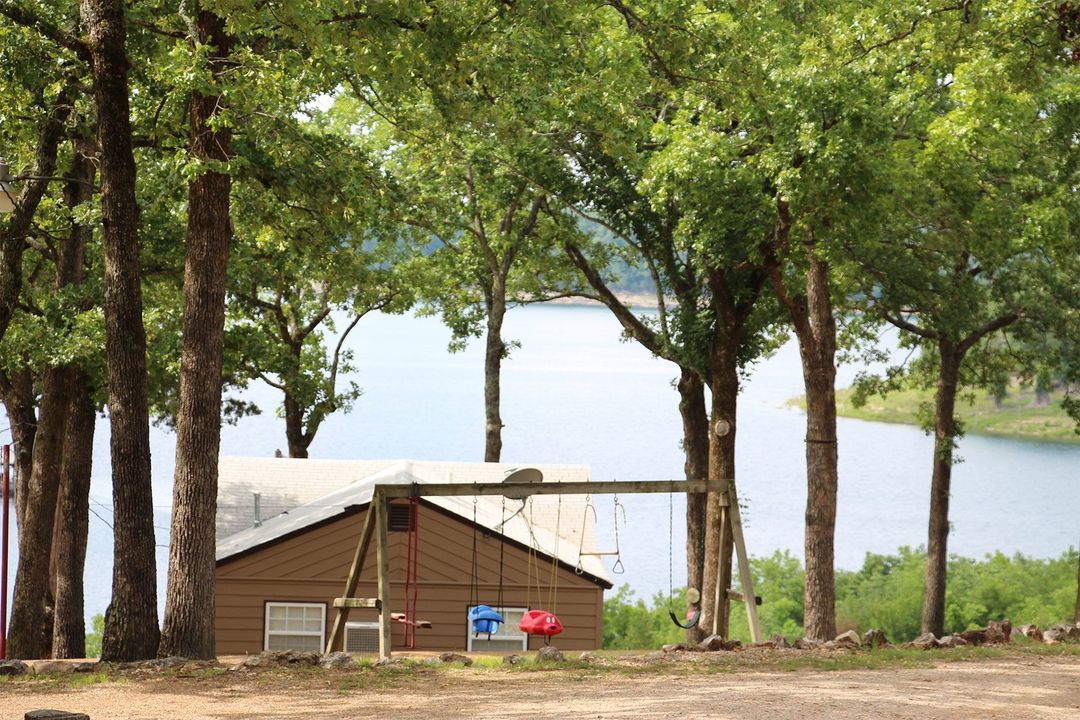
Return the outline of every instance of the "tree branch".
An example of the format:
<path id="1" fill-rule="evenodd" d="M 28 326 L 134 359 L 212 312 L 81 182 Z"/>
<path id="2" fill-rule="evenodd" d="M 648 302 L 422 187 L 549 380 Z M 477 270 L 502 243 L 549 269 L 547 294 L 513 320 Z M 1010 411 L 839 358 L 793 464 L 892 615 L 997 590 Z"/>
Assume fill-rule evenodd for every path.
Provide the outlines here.
<path id="1" fill-rule="evenodd" d="M 1008 314 L 998 317 L 986 323 L 964 339 L 956 346 L 959 352 L 964 353 L 969 349 L 983 337 L 1010 325 L 1020 319 L 1021 314 L 1017 312 L 1013 312 Z"/>
<path id="2" fill-rule="evenodd" d="M 40 16 L 17 0 L 0 0 L 0 14 L 6 17 L 14 23 L 18 25 L 35 31 L 58 46 L 71 50 L 82 60 L 89 63 L 91 59 L 89 48 L 81 39 Z"/>

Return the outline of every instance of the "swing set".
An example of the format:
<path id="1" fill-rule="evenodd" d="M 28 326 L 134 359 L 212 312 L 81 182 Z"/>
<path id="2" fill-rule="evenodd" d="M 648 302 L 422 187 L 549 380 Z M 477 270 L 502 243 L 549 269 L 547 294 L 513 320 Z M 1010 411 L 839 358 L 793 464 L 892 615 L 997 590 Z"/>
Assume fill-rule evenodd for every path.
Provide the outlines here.
<path id="1" fill-rule="evenodd" d="M 744 600 L 753 642 L 762 639 L 734 483 L 729 481 L 711 483 L 705 480 L 604 481 L 542 482 L 539 471 L 527 469 L 510 474 L 502 483 L 478 483 L 376 484 L 342 596 L 332 602 L 337 614 L 325 649 L 327 653 L 342 642 L 350 609 L 373 608 L 379 612 L 379 656 L 390 658 L 392 622 L 402 623 L 406 629 L 405 647 L 415 648 L 415 629 L 432 627 L 430 622 L 416 619 L 417 585 L 416 569 L 419 550 L 419 502 L 422 497 L 474 497 L 473 538 L 470 601 L 467 617 L 474 634 L 496 634 L 506 619 L 497 611 L 503 607 L 503 572 L 507 500 L 522 500 L 521 514 L 528 505 L 529 515 L 527 522 L 530 534 L 528 587 L 530 608 L 519 623 L 519 629 L 528 634 L 544 636 L 546 644 L 564 629 L 556 614 L 559 529 L 561 518 L 561 495 L 587 495 L 577 571 L 582 574 L 581 556 L 615 556 L 614 573 L 624 572 L 620 553 L 618 523 L 620 513 L 625 526 L 625 510 L 618 500 L 618 494 L 721 492 L 721 524 L 730 530 L 738 561 L 742 593 L 727 592 L 727 597 Z M 499 587 L 495 607 L 480 602 L 477 578 L 476 508 L 478 497 L 503 496 L 500 532 Z M 535 570 L 538 603 L 543 600 L 540 590 L 541 567 L 536 555 L 540 548 L 533 531 L 532 498 L 538 495 L 558 495 L 559 499 L 547 605 L 551 610 L 531 608 L 531 588 Z M 390 501 L 397 499 L 409 499 L 409 531 L 403 612 L 391 612 L 388 521 Z M 583 540 L 589 514 L 597 515 L 590 496 L 598 494 L 615 494 L 615 550 L 584 552 Z M 377 598 L 354 598 L 366 555 L 373 539 L 376 545 Z M 702 595 L 693 587 L 688 592 L 688 601 L 697 608 L 683 624 L 672 609 L 672 554 L 669 546 L 669 615 L 677 626 L 690 629 L 700 623 Z M 719 586 L 714 600 L 713 633 L 717 630 L 721 593 Z M 669 545 L 673 537 L 673 510 L 669 501 Z"/>

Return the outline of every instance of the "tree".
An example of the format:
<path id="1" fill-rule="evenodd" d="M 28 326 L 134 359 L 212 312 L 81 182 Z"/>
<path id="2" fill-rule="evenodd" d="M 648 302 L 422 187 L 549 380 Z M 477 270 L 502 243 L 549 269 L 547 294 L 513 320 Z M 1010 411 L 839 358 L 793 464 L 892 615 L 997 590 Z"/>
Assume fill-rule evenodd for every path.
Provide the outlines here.
<path id="1" fill-rule="evenodd" d="M 34 419 L 35 392 L 34 370 L 15 362 L 3 376 L 4 401 L 12 412 L 14 436 L 27 444 L 17 456 L 24 474 L 19 478 L 17 517 L 20 526 L 19 561 L 13 600 L 9 652 L 14 657 L 42 657 L 48 654 L 54 636 L 50 616 L 54 594 L 51 585 L 50 559 L 60 480 L 60 463 L 75 368 L 64 362 L 51 362 L 41 369 L 41 417 Z M 38 121 L 34 168 L 23 189 L 11 219 L 2 227 L 3 270 L 0 274 L 0 336 L 11 326 L 16 301 L 24 289 L 23 266 L 28 237 L 49 226 L 42 218 L 53 204 L 47 199 L 47 187 L 55 178 L 60 149 L 70 126 L 77 124 L 74 89 L 80 72 L 71 66 L 68 56 L 55 75 L 27 73 L 29 56 L 58 52 L 50 38 L 35 37 L 24 29 L 1 27 L 0 32 L 10 35 L 23 34 L 31 53 L 18 53 L 17 69 L 21 79 L 30 81 L 20 89 L 42 102 L 45 112 Z M 57 270 L 49 295 L 55 298 L 63 297 L 68 287 L 81 281 L 85 231 L 76 222 L 52 258 Z M 79 189 L 78 184 L 91 185 L 76 152 L 69 209 L 88 196 L 86 189 Z M 19 25 L 33 25 L 34 17 L 5 4 L 0 9 L 6 19 Z M 67 50 L 78 47 L 74 41 L 63 35 Z M 48 20 L 41 23 L 46 37 L 53 27 Z M 16 357 L 27 358 L 29 348 L 16 352 Z M 55 86 L 53 90 L 35 84 L 39 82 Z M 18 92 L 10 98 L 19 102 Z"/>
<path id="2" fill-rule="evenodd" d="M 98 365 L 95 361 L 101 339 L 98 306 L 99 282 L 87 282 L 89 227 L 84 219 L 94 192 L 94 166 L 87 154 L 93 145 L 78 137 L 71 141 L 62 204 L 48 196 L 35 217 L 32 247 L 23 255 L 27 271 L 20 296 L 19 307 L 4 338 L 5 377 L 23 378 L 25 383 L 7 388 L 6 401 L 32 413 L 38 404 L 37 418 L 19 431 L 32 449 L 28 476 L 20 481 L 20 569 L 13 608 L 13 644 L 20 657 L 68 656 L 76 649 L 81 657 L 83 642 L 82 576 L 85 553 L 90 472 L 89 463 L 96 406 L 92 397 Z M 71 103 L 67 112 L 71 132 L 80 133 L 79 113 Z"/>
<path id="3" fill-rule="evenodd" d="M 924 130 L 897 149 L 891 174 L 898 190 L 889 219 L 893 226 L 869 255 L 859 255 L 866 275 L 864 294 L 869 311 L 903 331 L 903 342 L 922 351 L 911 371 L 935 385 L 935 400 L 926 422 L 935 435 L 927 563 L 922 618 L 922 632 L 944 632 L 949 495 L 957 438 L 963 434 L 953 412 L 960 388 L 992 386 L 1004 366 L 1018 361 L 1008 340 L 992 341 L 1008 328 L 1013 333 L 1028 332 L 1050 306 L 1060 272 L 1057 261 L 1075 252 L 1076 228 L 1069 223 L 1074 196 L 1075 118 L 1060 115 L 1063 104 L 1056 78 L 1073 71 L 1070 60 L 1056 51 L 1055 28 L 1036 18 L 1020 20 L 981 10 L 965 17 L 957 53 L 945 52 L 931 70 L 912 79 L 912 84 L 936 96 L 923 112 Z M 881 383 L 867 382 L 863 390 L 882 387 Z"/>
<path id="4" fill-rule="evenodd" d="M 401 240 L 398 227 L 387 225 L 387 210 L 378 206 L 384 195 L 378 169 L 373 167 L 362 137 L 353 136 L 347 121 L 339 128 L 334 115 L 315 114 L 310 119 L 292 124 L 287 141 L 272 147 L 247 149 L 248 170 L 239 178 L 236 205 L 239 240 L 230 283 L 229 334 L 236 339 L 244 370 L 282 392 L 289 456 L 304 458 L 323 421 L 333 412 L 347 412 L 362 391 L 353 380 L 342 386 L 340 379 L 353 371 L 345 342 L 363 317 L 373 311 L 400 312 L 411 304 L 413 289 L 408 275 L 411 248 Z M 326 334 L 335 332 L 340 321 L 344 326 L 330 350 L 325 345 Z"/>
<path id="5" fill-rule="evenodd" d="M 142 319 L 142 299 L 135 167 L 129 106 L 127 30 L 123 4 L 117 0 L 82 0 L 81 9 L 86 35 L 85 45 L 78 42 L 91 64 L 100 162 L 105 274 L 106 355 L 108 362 L 115 543 L 112 600 L 106 612 L 102 649 L 102 660 L 133 660 L 154 657 L 158 646 L 157 606 L 156 593 L 146 591 L 156 586 L 153 504 L 150 477 L 149 426 L 146 380 L 146 337 Z"/>
<path id="6" fill-rule="evenodd" d="M 699 21 L 691 8 L 682 5 L 633 7 L 621 1 L 600 12 L 601 42 L 595 50 L 601 59 L 615 51 L 624 59 L 614 93 L 608 81 L 597 95 L 611 98 L 610 106 L 587 108 L 592 124 L 577 128 L 576 146 L 601 150 L 590 163 L 574 156 L 572 175 L 583 174 L 590 198 L 610 226 L 621 227 L 622 238 L 654 276 L 662 309 L 659 328 L 667 357 L 679 363 L 684 427 L 688 448 L 697 447 L 702 431 L 694 375 L 706 381 L 710 391 L 707 476 L 712 482 L 727 482 L 735 479 L 736 405 L 741 372 L 773 347 L 774 307 L 760 296 L 767 275 L 752 262 L 764 212 L 756 177 L 746 171 L 736 144 L 708 132 L 710 118 L 692 93 L 694 76 L 707 71 L 684 30 Z M 702 584 L 703 606 L 701 625 L 726 634 L 731 565 L 730 529 L 724 505 L 726 493 L 709 493 L 699 520 L 693 516 L 700 507 L 688 498 L 688 545 L 697 541 L 697 524 L 704 528 Z M 638 196 L 633 203 L 612 203 L 620 186 Z M 705 155 L 714 159 L 707 168 L 692 161 Z M 710 28 L 701 26 L 694 31 L 715 41 Z M 676 303 L 669 314 L 667 303 Z"/>
<path id="7" fill-rule="evenodd" d="M 456 50 L 449 63 L 459 81 L 437 97 L 468 106 L 473 125 L 492 137 L 530 137 L 530 146 L 563 162 L 523 162 L 508 145 L 494 146 L 499 164 L 560 202 L 561 206 L 605 226 L 654 277 L 662 310 L 657 328 L 639 320 L 609 292 L 600 262 L 611 250 L 570 236 L 567 250 L 591 283 L 586 293 L 607 302 L 631 337 L 645 339 L 687 370 L 680 379 L 684 392 L 684 424 L 692 427 L 691 443 L 708 447 L 708 461 L 697 448 L 688 455 L 696 473 L 700 462 L 711 480 L 725 483 L 734 477 L 734 422 L 740 370 L 769 349 L 770 314 L 758 300 L 767 276 L 749 260 L 757 245 L 753 178 L 735 178 L 719 191 L 696 192 L 700 178 L 691 175 L 672 149 L 680 144 L 672 117 L 693 114 L 684 94 L 700 63 L 680 31 L 696 20 L 690 6 L 650 4 L 646 10 L 619 2 L 597 7 L 576 4 L 541 13 L 502 11 L 490 17 L 491 36 L 475 31 Z M 711 493 L 703 508 L 690 498 L 688 545 L 699 548 L 697 527 L 704 527 L 704 627 L 712 626 L 714 597 L 722 604 L 718 625 L 722 632 L 727 619 L 725 589 L 730 581 L 730 541 L 720 493 Z M 700 381 L 710 383 L 713 421 L 723 420 L 732 431 L 722 435 L 704 430 Z M 683 285 L 680 304 L 668 315 L 674 285 Z M 490 107 L 513 109 L 511 114 L 486 111 Z M 691 552 L 691 578 L 699 565 Z M 630 211 L 619 206 L 620 200 L 632 203 Z"/>
<path id="8" fill-rule="evenodd" d="M 419 297 L 434 312 L 438 312 L 453 334 L 451 349 L 459 349 L 472 337 L 484 337 L 485 462 L 499 462 L 502 453 L 501 366 L 512 345 L 502 335 L 505 314 L 511 305 L 538 302 L 569 294 L 575 278 L 570 265 L 559 251 L 559 239 L 576 232 L 575 224 L 544 191 L 517 169 L 551 162 L 551 157 L 533 152 L 529 135 L 520 128 L 504 127 L 494 135 L 479 130 L 480 118 L 466 119 L 465 105 L 448 105 L 437 88 L 401 105 L 385 107 L 375 89 L 354 81 L 353 88 L 358 98 L 376 113 L 372 123 L 381 123 L 394 150 L 387 153 L 387 166 L 397 188 L 395 196 L 402 222 L 416 231 L 414 242 L 421 246 L 430 243 L 426 286 Z M 486 100 L 476 111 L 497 115 L 496 104 Z M 509 164 L 500 157 L 513 157 Z"/>
<path id="9" fill-rule="evenodd" d="M 215 655 L 213 626 L 215 521 L 217 486 L 217 461 L 220 439 L 225 288 L 230 244 L 233 236 L 230 209 L 231 178 L 224 168 L 232 158 L 232 131 L 224 114 L 225 98 L 221 89 L 222 78 L 232 66 L 230 55 L 234 39 L 221 16 L 195 2 L 190 40 L 198 55 L 205 54 L 206 86 L 191 91 L 189 153 L 196 172 L 188 191 L 188 223 L 184 277 L 183 343 L 180 374 L 180 400 L 177 418 L 177 437 L 167 595 L 159 655 L 213 659 Z"/>

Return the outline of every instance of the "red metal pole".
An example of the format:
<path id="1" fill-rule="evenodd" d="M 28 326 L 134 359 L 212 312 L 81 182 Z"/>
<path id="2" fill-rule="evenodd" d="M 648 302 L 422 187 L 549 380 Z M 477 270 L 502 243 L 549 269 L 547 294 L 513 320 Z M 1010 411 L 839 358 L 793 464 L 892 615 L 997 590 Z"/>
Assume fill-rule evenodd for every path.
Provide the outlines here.
<path id="1" fill-rule="evenodd" d="M 3 465 L 2 474 L 2 517 L 1 521 L 2 525 L 0 547 L 0 660 L 6 659 L 7 600 L 9 515 L 10 445 L 3 445 L 2 458 Z"/>

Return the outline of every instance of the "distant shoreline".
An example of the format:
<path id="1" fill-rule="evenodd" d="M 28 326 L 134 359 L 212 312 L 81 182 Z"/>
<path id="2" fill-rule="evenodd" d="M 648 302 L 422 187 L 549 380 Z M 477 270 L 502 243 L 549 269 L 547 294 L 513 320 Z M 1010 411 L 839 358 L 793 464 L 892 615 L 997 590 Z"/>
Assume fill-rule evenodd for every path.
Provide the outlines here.
<path id="1" fill-rule="evenodd" d="M 968 434 L 1061 444 L 1080 444 L 1080 436 L 1075 431 L 1076 423 L 1063 411 L 1057 398 L 1053 398 L 1049 404 L 1037 405 L 1033 390 L 1014 385 L 998 407 L 986 391 L 974 396 L 962 394 L 958 397 L 956 413 Z M 902 390 L 891 393 L 887 397 L 871 396 L 862 407 L 855 407 L 851 401 L 852 388 L 837 390 L 837 416 L 875 422 L 920 426 L 920 407 L 933 400 L 932 390 Z M 788 399 L 785 404 L 805 410 L 805 395 Z"/>
<path id="2" fill-rule="evenodd" d="M 659 308 L 655 294 L 642 292 L 636 293 L 619 292 L 615 294 L 617 299 L 624 304 L 634 309 L 647 309 L 654 310 Z M 597 306 L 605 306 L 600 302 L 589 298 L 577 297 L 566 297 L 548 301 L 548 303 L 560 305 Z"/>

